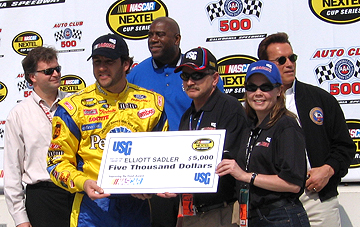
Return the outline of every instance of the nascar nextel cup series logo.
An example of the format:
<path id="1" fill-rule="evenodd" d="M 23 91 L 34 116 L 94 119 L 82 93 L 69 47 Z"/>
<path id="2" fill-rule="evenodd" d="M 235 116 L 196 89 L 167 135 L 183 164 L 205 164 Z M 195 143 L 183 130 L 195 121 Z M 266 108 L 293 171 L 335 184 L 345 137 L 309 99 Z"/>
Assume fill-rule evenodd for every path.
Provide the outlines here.
<path id="1" fill-rule="evenodd" d="M 344 97 L 349 98 L 346 100 L 342 100 L 338 103 L 345 104 L 349 104 L 360 103 L 360 99 L 357 98 L 360 93 L 360 63 L 359 59 L 360 51 L 360 47 L 351 47 L 346 49 L 344 48 L 323 48 L 315 50 L 315 52 L 310 60 L 321 60 L 326 59 L 328 62 L 324 64 L 321 64 L 315 67 L 314 72 L 319 85 L 321 86 L 331 94 L 335 96 Z M 355 99 L 348 99 L 353 98 Z"/>
<path id="2" fill-rule="evenodd" d="M 79 91 L 86 87 L 85 81 L 81 78 L 75 75 L 66 75 L 62 77 L 61 76 L 61 81 L 60 90 L 66 92 L 71 93 Z"/>
<path id="3" fill-rule="evenodd" d="M 41 36 L 37 33 L 32 31 L 27 31 L 19 34 L 14 38 L 12 42 L 12 46 L 15 52 L 21 55 L 22 55 L 26 56 L 30 51 L 36 47 L 44 45 L 43 44 L 43 40 Z"/>
<path id="4" fill-rule="evenodd" d="M 0 102 L 2 102 L 6 97 L 8 93 L 8 90 L 4 83 L 0 82 Z"/>
<path id="5" fill-rule="evenodd" d="M 78 49 L 80 48 L 76 48 L 81 40 L 82 36 L 82 30 L 80 29 L 83 24 L 83 21 L 73 21 L 73 22 L 66 23 L 68 22 L 62 23 L 56 23 L 53 28 L 57 29 L 57 30 L 54 34 L 54 38 L 59 47 L 58 46 L 58 51 L 59 53 L 66 52 L 75 52 L 84 51 L 85 49 L 84 48 Z"/>
<path id="6" fill-rule="evenodd" d="M 147 38 L 148 32 L 152 21 L 159 17 L 168 16 L 168 12 L 166 7 L 164 3 L 159 0 L 121 0 L 114 3 L 108 10 L 106 18 L 109 29 L 125 38 L 134 40 Z"/>
<path id="7" fill-rule="evenodd" d="M 352 120 L 346 120 L 347 126 L 348 126 L 350 135 L 354 142 L 356 146 L 356 153 L 354 158 L 350 166 L 351 167 L 360 167 L 360 120 L 350 119 Z"/>
<path id="8" fill-rule="evenodd" d="M 252 28 L 253 24 L 252 18 L 260 19 L 261 12 L 263 5 L 262 1 L 258 0 L 218 0 L 220 1 L 210 3 L 205 7 L 206 13 L 212 25 L 214 21 L 218 21 L 217 25 L 220 32 L 223 33 L 231 32 L 248 31 Z M 238 36 L 216 37 L 207 38 L 207 42 L 221 41 L 232 40 L 249 39 L 260 38 L 265 38 L 265 34 L 258 34 L 254 35 L 242 35 Z"/>
<path id="9" fill-rule="evenodd" d="M 254 57 L 243 55 L 233 55 L 231 56 L 227 56 L 222 58 L 218 60 L 218 71 L 223 81 L 224 85 L 224 92 L 230 95 L 236 97 L 240 101 L 244 101 L 243 97 L 244 97 L 245 90 L 244 86 L 246 74 L 250 64 L 258 60 Z"/>
<path id="10" fill-rule="evenodd" d="M 212 149 L 214 146 L 214 141 L 212 139 L 204 138 L 200 138 L 202 139 L 198 139 L 192 143 L 192 148 L 196 151 L 206 151 Z"/>
<path id="11" fill-rule="evenodd" d="M 326 22 L 337 24 L 347 24 L 355 22 L 360 20 L 360 1 L 356 0 L 309 0 L 309 4 L 310 8 L 316 17 Z"/>

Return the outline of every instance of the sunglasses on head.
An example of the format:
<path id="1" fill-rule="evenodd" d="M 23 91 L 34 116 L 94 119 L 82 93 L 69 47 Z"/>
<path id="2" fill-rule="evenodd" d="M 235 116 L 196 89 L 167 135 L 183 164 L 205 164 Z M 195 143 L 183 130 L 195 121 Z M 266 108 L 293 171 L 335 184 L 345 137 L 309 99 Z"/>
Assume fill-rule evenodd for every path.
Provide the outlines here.
<path id="1" fill-rule="evenodd" d="M 274 61 L 278 62 L 279 66 L 280 65 L 286 64 L 285 63 L 287 59 L 288 58 L 291 62 L 295 63 L 293 62 L 296 62 L 298 56 L 295 54 L 293 54 L 287 57 L 283 56 L 282 56 L 274 60 L 270 60 L 270 61 Z"/>
<path id="2" fill-rule="evenodd" d="M 190 74 L 188 73 L 182 72 L 180 75 L 181 79 L 185 81 L 188 81 L 190 78 L 195 81 L 199 80 L 203 78 L 207 75 L 210 75 L 208 74 L 199 72 L 195 72 Z"/>
<path id="3" fill-rule="evenodd" d="M 246 91 L 253 92 L 254 92 L 259 88 L 261 91 L 266 92 L 273 90 L 275 88 L 280 86 L 280 84 L 276 84 L 267 83 L 263 84 L 259 86 L 258 86 L 254 84 L 246 84 L 245 87 Z"/>
<path id="4" fill-rule="evenodd" d="M 41 72 L 45 74 L 46 75 L 52 75 L 54 72 L 55 71 L 58 73 L 60 73 L 61 69 L 61 66 L 57 66 L 53 68 L 49 68 L 44 70 L 35 71 L 37 72 Z"/>

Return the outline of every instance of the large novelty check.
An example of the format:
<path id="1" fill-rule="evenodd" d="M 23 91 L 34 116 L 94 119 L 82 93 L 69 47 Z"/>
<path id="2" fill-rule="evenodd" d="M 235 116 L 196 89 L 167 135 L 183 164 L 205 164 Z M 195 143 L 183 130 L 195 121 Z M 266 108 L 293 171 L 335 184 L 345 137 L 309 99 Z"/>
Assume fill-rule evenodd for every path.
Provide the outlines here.
<path id="1" fill-rule="evenodd" d="M 198 130 L 196 131 L 145 132 L 133 133 L 109 133 L 106 138 L 105 146 L 98 178 L 98 185 L 104 189 L 105 193 L 118 194 L 143 193 L 162 193 L 166 192 L 179 193 L 212 192 L 217 192 L 218 176 L 215 172 L 216 167 L 220 162 L 222 158 L 223 149 L 225 134 L 225 130 Z"/>

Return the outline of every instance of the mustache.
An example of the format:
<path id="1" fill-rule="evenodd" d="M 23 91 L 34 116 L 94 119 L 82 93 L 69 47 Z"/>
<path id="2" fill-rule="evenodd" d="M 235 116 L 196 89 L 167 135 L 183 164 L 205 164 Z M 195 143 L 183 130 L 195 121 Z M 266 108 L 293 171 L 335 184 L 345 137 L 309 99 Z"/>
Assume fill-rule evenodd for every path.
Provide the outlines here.
<path id="1" fill-rule="evenodd" d="M 185 91 L 187 91 L 191 89 L 194 89 L 198 91 L 200 90 L 199 87 L 198 87 L 194 85 L 186 87 Z"/>

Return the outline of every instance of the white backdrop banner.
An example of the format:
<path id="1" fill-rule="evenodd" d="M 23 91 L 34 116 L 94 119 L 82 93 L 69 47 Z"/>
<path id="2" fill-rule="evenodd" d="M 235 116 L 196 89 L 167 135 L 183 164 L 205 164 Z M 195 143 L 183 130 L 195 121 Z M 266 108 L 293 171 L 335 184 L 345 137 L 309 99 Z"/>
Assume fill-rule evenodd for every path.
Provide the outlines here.
<path id="1" fill-rule="evenodd" d="M 55 47 L 59 52 L 59 62 L 63 67 L 62 90 L 69 92 L 77 91 L 94 82 L 91 62 L 86 61 L 91 52 L 91 44 L 97 37 L 109 33 L 118 33 L 125 38 L 130 50 L 130 55 L 134 57 L 135 65 L 150 56 L 146 39 L 149 26 L 154 19 L 161 16 L 169 16 L 177 21 L 181 30 L 181 48 L 183 52 L 198 46 L 206 47 L 218 58 L 219 71 L 224 82 L 225 92 L 242 100 L 244 92 L 244 80 L 249 64 L 257 60 L 257 48 L 260 41 L 270 33 L 285 32 L 289 35 L 294 51 L 299 57 L 297 63 L 297 79 L 321 87 L 336 97 L 345 113 L 351 135 L 357 146 L 357 154 L 344 181 L 360 181 L 359 157 L 360 119 L 359 115 L 360 107 L 360 44 L 356 38 L 359 34 L 360 3 L 356 1 L 310 0 L 306 1 L 271 0 L 183 0 L 122 0 L 118 1 L 102 0 L 29 0 L 27 1 L 0 1 L 0 150 L 3 146 L 4 128 L 7 116 L 12 107 L 31 93 L 31 89 L 25 81 L 21 61 L 32 48 L 43 45 Z M 1 155 L 0 160 L 0 188 L 3 176 Z"/>

